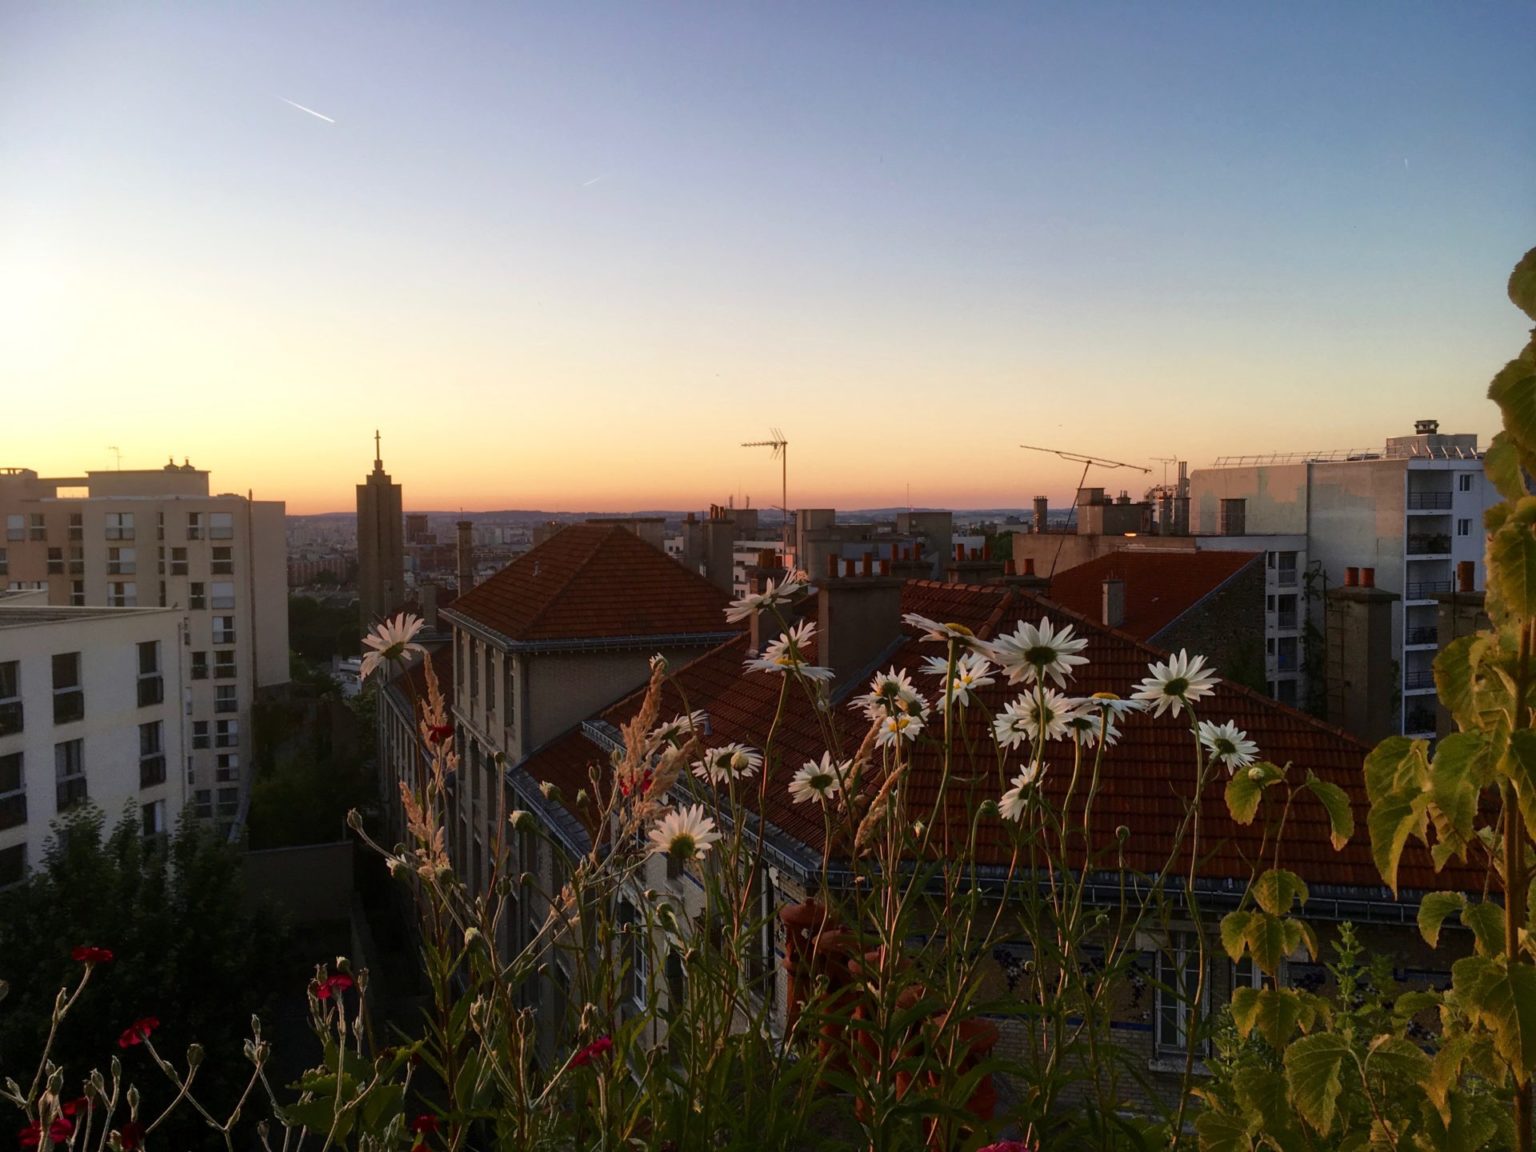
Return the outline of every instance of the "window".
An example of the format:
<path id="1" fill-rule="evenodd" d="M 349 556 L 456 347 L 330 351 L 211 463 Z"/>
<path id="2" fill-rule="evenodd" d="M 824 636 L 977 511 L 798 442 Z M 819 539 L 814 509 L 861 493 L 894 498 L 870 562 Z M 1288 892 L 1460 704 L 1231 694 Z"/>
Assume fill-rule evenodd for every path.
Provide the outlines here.
<path id="1" fill-rule="evenodd" d="M 18 661 L 0 661 L 0 737 L 22 732 L 24 728 L 23 706 L 20 691 L 20 670 Z"/>
<path id="2" fill-rule="evenodd" d="M 165 515 L 164 511 L 157 513 L 157 526 L 156 535 L 157 541 L 165 541 Z M 163 559 L 164 551 L 162 547 L 161 554 Z"/>
<path id="3" fill-rule="evenodd" d="M 40 513 L 30 513 L 29 518 L 29 540 L 36 542 L 46 541 L 46 524 L 44 515 Z"/>
<path id="4" fill-rule="evenodd" d="M 135 582 L 108 582 L 108 606 L 115 607 L 137 607 L 137 588 Z"/>
<path id="5" fill-rule="evenodd" d="M 22 843 L 0 850 L 0 888 L 8 887 L 21 882 L 26 876 L 26 844 Z"/>
<path id="6" fill-rule="evenodd" d="M 85 588 L 84 581 L 80 580 L 71 581 L 71 595 L 70 602 L 71 606 L 85 606 Z"/>
<path id="7" fill-rule="evenodd" d="M 1166 1052 L 1184 1053 L 1187 1049 L 1190 1027 L 1197 1026 L 1202 1012 L 1195 1012 L 1195 998 L 1199 980 L 1199 952 L 1197 943 L 1191 933 L 1175 933 L 1166 948 L 1155 953 L 1154 1017 L 1157 1049 Z M 1197 1047 L 1197 1052 L 1204 1053 L 1208 1046 L 1202 1042 Z"/>
<path id="8" fill-rule="evenodd" d="M 191 655 L 191 666 L 190 677 L 194 680 L 203 680 L 209 677 L 208 653 L 204 651 L 193 651 Z"/>
<path id="9" fill-rule="evenodd" d="M 8 576 L 8 559 L 6 549 L 0 547 L 0 576 Z"/>
<path id="10" fill-rule="evenodd" d="M 64 549 L 51 547 L 47 551 L 47 575 L 65 575 Z"/>
<path id="11" fill-rule="evenodd" d="M 148 641 L 137 644 L 138 658 L 138 707 L 146 707 L 161 703 L 163 699 L 163 683 L 160 671 L 160 645 L 158 641 Z"/>
<path id="12" fill-rule="evenodd" d="M 1298 641 L 1296 637 L 1281 637 L 1278 641 L 1276 656 L 1276 667 L 1279 672 L 1294 672 L 1298 670 L 1299 660 L 1299 654 Z"/>
<path id="13" fill-rule="evenodd" d="M 220 684 L 215 687 L 215 713 L 229 713 L 238 711 L 237 686 L 232 684 Z"/>
<path id="14" fill-rule="evenodd" d="M 239 787 L 222 787 L 217 790 L 217 798 L 218 802 L 217 813 L 221 819 L 232 818 L 237 814 L 239 802 Z"/>
<path id="15" fill-rule="evenodd" d="M 22 758 L 21 752 L 0 756 L 0 831 L 26 824 L 27 815 Z"/>
<path id="16" fill-rule="evenodd" d="M 1231 963 L 1231 986 L 1234 991 L 1240 988 L 1249 988 L 1258 989 L 1265 986 L 1265 978 L 1262 972 L 1254 962 L 1251 956 L 1245 954 L 1242 959 L 1235 963 Z"/>
<path id="17" fill-rule="evenodd" d="M 214 575 L 233 575 L 232 547 L 214 547 L 211 551 L 210 573 Z"/>
<path id="18" fill-rule="evenodd" d="M 1458 489 L 1462 492 L 1468 492 L 1472 491 L 1473 477 L 1472 473 L 1463 472 L 1458 475 Z"/>
<path id="19" fill-rule="evenodd" d="M 202 610 L 207 608 L 206 595 L 206 585 L 201 582 L 192 582 L 189 588 L 189 609 L 194 610 Z"/>
<path id="20" fill-rule="evenodd" d="M 1219 519 L 1218 532 L 1223 535 L 1244 535 L 1246 531 L 1246 499 L 1221 499 L 1219 506 Z"/>
<path id="21" fill-rule="evenodd" d="M 87 798 L 87 793 L 83 751 L 83 740 L 76 739 L 55 744 L 56 790 L 56 809 L 61 813 Z"/>
<path id="22" fill-rule="evenodd" d="M 472 705 L 478 702 L 479 694 L 479 670 L 480 666 L 477 641 L 472 638 L 469 641 L 468 661 L 469 667 L 469 694 Z"/>
<path id="23" fill-rule="evenodd" d="M 139 773 L 140 777 L 140 788 L 146 788 L 166 783 L 166 764 L 163 747 L 162 722 L 156 721 L 139 725 L 140 747 Z"/>
<path id="24" fill-rule="evenodd" d="M 9 514 L 7 517 L 6 536 L 7 541 L 21 541 L 25 539 L 25 517 L 21 514 Z"/>
<path id="25" fill-rule="evenodd" d="M 192 723 L 192 749 L 207 749 L 211 746 L 209 728 L 209 722 L 205 720 L 197 720 Z"/>
<path id="26" fill-rule="evenodd" d="M 216 582 L 211 583 L 211 608 L 216 609 L 233 609 L 235 605 L 235 592 L 233 582 Z"/>
<path id="27" fill-rule="evenodd" d="M 1298 605 L 1298 596 L 1294 594 L 1285 594 L 1278 597 L 1277 608 L 1277 626 L 1282 629 L 1294 629 L 1298 627 L 1299 620 Z"/>
<path id="28" fill-rule="evenodd" d="M 70 576 L 80 576 L 84 574 L 84 555 L 83 546 L 77 545 L 71 545 L 69 549 L 68 564 L 68 571 Z"/>
<path id="29" fill-rule="evenodd" d="M 1472 522 L 1470 518 L 1458 518 L 1457 523 L 1457 535 L 1461 537 L 1466 537 L 1471 535 L 1471 528 Z"/>
<path id="30" fill-rule="evenodd" d="M 236 644 L 235 633 L 235 616 L 214 616 L 213 621 L 213 644 L 218 645 L 232 645 Z"/>
<path id="31" fill-rule="evenodd" d="M 514 676 L 515 664 L 512 656 L 507 656 L 504 661 L 502 682 L 504 699 L 503 715 L 507 724 L 511 725 L 515 718 L 514 703 Z"/>
<path id="32" fill-rule="evenodd" d="M 170 551 L 170 576 L 188 576 L 188 550 L 184 547 L 173 547 Z"/>
<path id="33" fill-rule="evenodd" d="M 494 656 L 491 646 L 487 644 L 484 649 L 484 666 L 486 693 L 486 711 L 488 716 L 494 716 L 496 708 L 496 699 L 494 665 Z"/>
<path id="34" fill-rule="evenodd" d="M 106 513 L 105 518 L 105 539 L 110 540 L 134 540 L 134 513 Z"/>
<path id="35" fill-rule="evenodd" d="M 777 971 L 774 926 L 777 922 L 777 895 L 774 884 L 764 865 L 760 864 L 754 870 L 753 881 L 755 912 L 748 914 L 756 917 L 753 921 L 755 939 L 748 945 L 744 960 L 748 987 L 771 1004 L 776 994 Z"/>
<path id="36" fill-rule="evenodd" d="M 233 782 L 238 783 L 240 777 L 239 772 L 239 758 L 237 754 L 229 753 L 220 753 L 216 759 L 216 778 L 218 782 L 224 783 Z"/>
<path id="37" fill-rule="evenodd" d="M 164 800 L 156 800 L 141 806 L 143 836 L 148 839 L 162 834 L 166 831 L 164 815 L 165 805 Z"/>
<path id="38" fill-rule="evenodd" d="M 231 540 L 234 534 L 233 519 L 233 513 L 227 512 L 212 512 L 209 517 L 210 525 L 209 537 L 213 540 Z"/>
<path id="39" fill-rule="evenodd" d="M 68 539 L 72 542 L 78 542 L 83 541 L 83 514 L 78 512 L 69 513 L 68 524 Z"/>
<path id="40" fill-rule="evenodd" d="M 1273 696 L 1278 702 L 1293 707 L 1298 706 L 1297 683 L 1296 679 L 1282 679 L 1275 682 Z"/>
<path id="41" fill-rule="evenodd" d="M 1294 586 L 1297 582 L 1297 565 L 1298 553 L 1294 551 L 1283 551 L 1275 554 L 1277 559 L 1277 583 L 1282 586 Z"/>
<path id="42" fill-rule="evenodd" d="M 232 679 L 236 677 L 236 664 L 235 660 L 236 652 L 232 649 L 214 651 L 214 657 L 213 678 L 218 679 Z"/>
<path id="43" fill-rule="evenodd" d="M 215 724 L 215 748 L 234 748 L 239 746 L 239 729 L 238 720 L 217 720 Z"/>
<path id="44" fill-rule="evenodd" d="M 648 981 L 647 970 L 648 950 L 643 921 L 638 917 L 635 906 L 627 900 L 621 900 L 618 905 L 617 918 L 621 933 L 621 947 L 624 973 L 623 978 L 623 992 L 638 1007 L 645 1008 Z"/>
<path id="45" fill-rule="evenodd" d="M 211 819 L 213 814 L 212 794 L 210 789 L 200 789 L 194 791 L 194 810 L 197 817 L 206 820 Z"/>
<path id="46" fill-rule="evenodd" d="M 53 706 L 55 724 L 63 724 L 81 720 L 84 716 L 83 693 L 80 668 L 80 652 L 53 655 L 52 660 Z"/>
<path id="47" fill-rule="evenodd" d="M 187 516 L 186 539 L 192 541 L 203 539 L 203 512 L 189 512 Z"/>

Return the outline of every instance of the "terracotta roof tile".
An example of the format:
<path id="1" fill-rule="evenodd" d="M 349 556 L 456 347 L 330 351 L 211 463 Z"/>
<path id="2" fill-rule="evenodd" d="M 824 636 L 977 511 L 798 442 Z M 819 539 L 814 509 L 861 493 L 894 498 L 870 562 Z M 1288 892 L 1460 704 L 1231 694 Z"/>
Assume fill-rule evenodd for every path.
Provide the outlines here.
<path id="1" fill-rule="evenodd" d="M 728 595 L 627 530 L 617 526 L 573 525 L 559 532 L 459 598 L 448 613 L 483 625 L 518 643 L 638 636 L 726 633 L 737 629 L 725 622 L 724 610 L 731 600 Z"/>
<path id="2" fill-rule="evenodd" d="M 1298 797 L 1289 815 L 1281 865 L 1296 868 L 1311 885 L 1334 885 L 1386 894 L 1370 855 L 1362 765 L 1367 747 L 1344 732 L 1238 685 L 1223 681 L 1198 707 L 1202 718 L 1235 721 L 1275 764 L 1292 763 L 1291 780 L 1299 784 L 1308 769 L 1343 788 L 1352 801 L 1357 833 L 1341 853 L 1330 849 L 1326 813 L 1310 797 Z M 1106 751 L 1090 828 L 1101 866 L 1112 867 L 1119 825 L 1130 829 L 1123 851 L 1127 866 L 1151 873 L 1164 865 L 1189 801 L 1194 779 L 1193 739 L 1185 716 L 1136 714 L 1122 721 L 1120 742 Z M 984 638 L 1047 615 L 1058 625 L 1070 623 L 1089 642 L 1075 686 L 1079 693 L 1107 690 L 1126 697 L 1160 652 L 1020 590 L 999 586 L 977 587 L 914 581 L 904 587 L 902 610 L 965 625 Z M 777 676 L 744 671 L 748 639 L 740 636 L 679 669 L 667 689 L 662 714 L 688 707 L 709 712 L 712 745 L 738 741 L 760 746 L 779 704 L 781 681 Z M 791 688 L 771 753 L 767 816 L 778 828 L 820 855 L 824 833 L 821 815 L 811 804 L 791 804 L 786 787 L 789 775 L 826 748 L 821 719 L 803 693 Z M 1203 879 L 1247 881 L 1260 846 L 1260 825 L 1241 827 L 1230 819 L 1223 799 L 1227 774 L 1217 771 L 1203 801 L 1200 874 Z M 997 798 L 1006 785 L 984 751 L 979 769 L 954 772 L 946 785 L 938 834 L 959 838 L 981 800 Z M 943 766 L 936 741 L 922 740 L 915 749 L 907 802 L 913 816 L 937 807 Z M 943 651 L 909 629 L 892 662 L 931 696 L 936 682 L 922 672 L 922 657 Z M 1399 877 L 1403 888 L 1425 890 L 1452 886 L 1457 876 L 1433 873 L 1426 850 L 1410 845 Z M 1004 866 L 1013 864 L 1011 840 L 998 817 L 981 819 L 977 849 L 982 863 Z M 1073 768 L 1070 743 L 1052 744 L 1043 790 L 1058 805 L 1064 799 Z M 850 755 L 864 734 L 862 716 L 840 702 L 832 709 L 843 752 Z M 571 770 L 564 745 L 558 754 L 538 752 L 523 765 L 536 778 L 561 779 Z M 981 749 L 992 748 L 988 720 L 973 710 L 966 713 L 963 734 Z M 601 714 L 615 727 L 634 713 L 643 694 L 637 693 Z M 988 709 L 997 710 L 1020 689 L 1002 683 L 984 693 Z M 1186 841 L 1174 874 L 1187 873 L 1189 848 Z M 591 745 L 583 765 L 605 757 Z M 1073 803 L 1076 811 L 1085 790 L 1080 782 Z M 834 859 L 847 850 L 838 842 Z M 1020 769 L 1010 760 L 1009 777 Z"/>
<path id="3" fill-rule="evenodd" d="M 1125 582 L 1125 618 L 1118 629 L 1142 641 L 1149 641 L 1250 564 L 1261 562 L 1262 553 L 1214 551 L 1145 552 L 1126 550 L 1107 554 L 1054 575 L 1048 595 L 1052 600 L 1090 619 L 1101 619 L 1103 581 L 1117 577 Z"/>

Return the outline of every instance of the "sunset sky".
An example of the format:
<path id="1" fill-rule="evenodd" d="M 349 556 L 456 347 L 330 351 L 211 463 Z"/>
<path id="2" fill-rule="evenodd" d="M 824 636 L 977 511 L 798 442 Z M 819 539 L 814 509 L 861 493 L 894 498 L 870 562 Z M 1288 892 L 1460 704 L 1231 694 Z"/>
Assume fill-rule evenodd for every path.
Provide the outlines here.
<path id="1" fill-rule="evenodd" d="M 1377 446 L 1424 416 L 1487 438 L 1498 423 L 1483 389 L 1530 327 L 1503 292 L 1513 262 L 1536 241 L 1536 4 L 1391 3 L 955 4 L 3 4 L 0 14 L 0 463 L 62 474 L 183 457 L 214 471 L 213 487 L 287 500 L 290 512 L 346 511 L 372 460 L 374 427 L 408 509 L 631 509 L 779 502 L 779 463 L 739 442 L 787 435 L 791 506 L 1023 506 L 1038 492 L 1063 501 L 1080 468 L 1019 449 L 1030 442 L 1162 468 L 1155 458 Z M 1142 475 L 1096 470 L 1087 482 L 1140 492 Z"/>

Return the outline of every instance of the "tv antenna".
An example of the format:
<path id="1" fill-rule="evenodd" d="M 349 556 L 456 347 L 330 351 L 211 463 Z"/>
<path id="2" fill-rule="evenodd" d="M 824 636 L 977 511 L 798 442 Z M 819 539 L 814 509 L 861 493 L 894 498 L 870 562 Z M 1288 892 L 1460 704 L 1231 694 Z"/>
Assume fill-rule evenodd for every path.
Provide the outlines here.
<path id="1" fill-rule="evenodd" d="M 121 470 L 122 451 L 116 446 L 108 446 L 107 451 L 114 453 L 116 464 L 116 470 Z"/>
<path id="2" fill-rule="evenodd" d="M 1179 458 L 1175 457 L 1153 457 L 1152 459 L 1163 464 L 1162 487 L 1166 489 L 1167 485 L 1167 466 L 1173 463 L 1177 463 Z"/>
<path id="3" fill-rule="evenodd" d="M 773 456 L 781 460 L 782 503 L 781 507 L 784 561 L 787 565 L 790 549 L 789 524 L 787 502 L 787 450 L 788 442 L 779 428 L 775 427 L 771 431 L 771 438 L 766 440 L 741 443 L 742 447 L 770 447 L 773 451 Z"/>
<path id="4" fill-rule="evenodd" d="M 1023 449 L 1054 455 L 1064 460 L 1075 463 L 1082 463 L 1084 467 L 1077 488 L 1081 489 L 1090 468 L 1096 466 L 1112 469 L 1129 468 L 1149 475 L 1152 469 L 1124 462 L 1046 447 L 1020 444 Z M 1062 538 L 1058 545 L 1047 579 L 1052 579 L 1065 542 L 1065 535 L 1071 528 L 1077 505 L 1076 492 L 1074 497 Z"/>

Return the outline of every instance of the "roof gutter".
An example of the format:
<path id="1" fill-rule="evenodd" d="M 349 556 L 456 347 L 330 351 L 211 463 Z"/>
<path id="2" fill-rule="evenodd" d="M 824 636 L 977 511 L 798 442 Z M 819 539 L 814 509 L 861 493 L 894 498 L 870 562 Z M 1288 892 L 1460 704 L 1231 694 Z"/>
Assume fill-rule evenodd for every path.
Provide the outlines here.
<path id="1" fill-rule="evenodd" d="M 467 632 L 510 653 L 594 652 L 639 649 L 652 651 L 664 647 L 713 647 L 741 636 L 738 630 L 712 632 L 649 634 L 636 634 L 608 637 L 532 640 L 516 640 L 472 618 L 445 607 L 439 615 Z"/>

